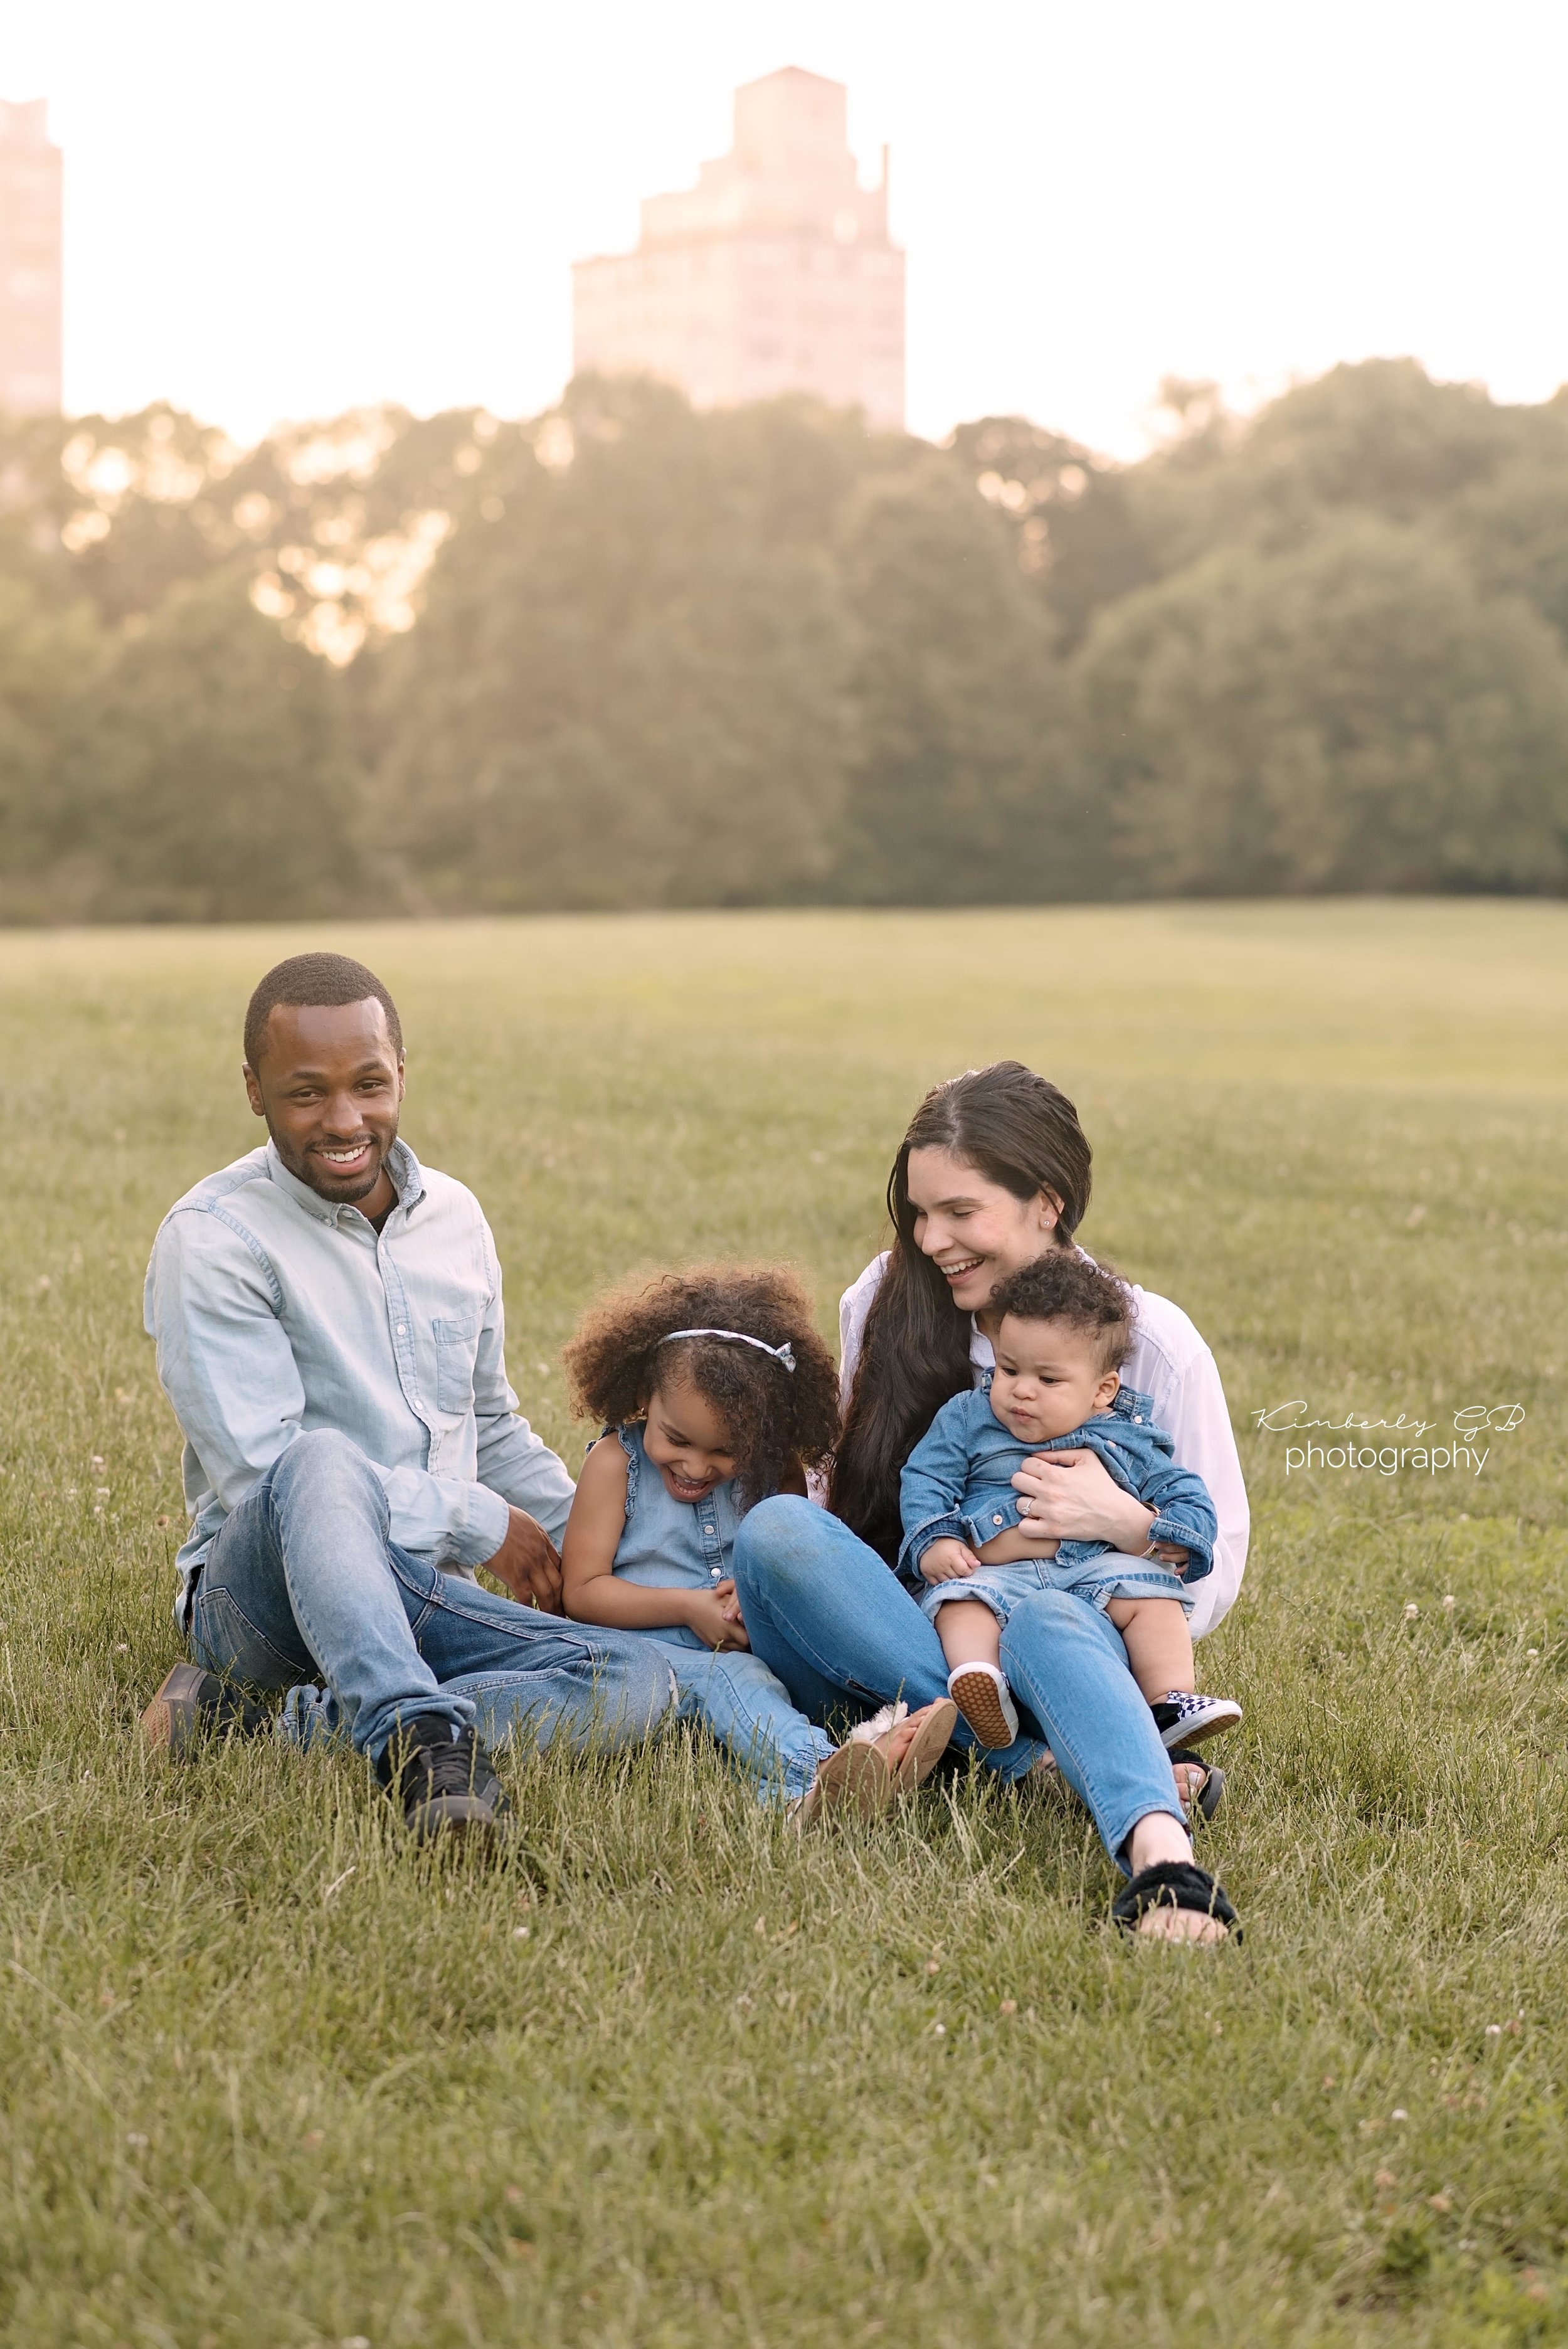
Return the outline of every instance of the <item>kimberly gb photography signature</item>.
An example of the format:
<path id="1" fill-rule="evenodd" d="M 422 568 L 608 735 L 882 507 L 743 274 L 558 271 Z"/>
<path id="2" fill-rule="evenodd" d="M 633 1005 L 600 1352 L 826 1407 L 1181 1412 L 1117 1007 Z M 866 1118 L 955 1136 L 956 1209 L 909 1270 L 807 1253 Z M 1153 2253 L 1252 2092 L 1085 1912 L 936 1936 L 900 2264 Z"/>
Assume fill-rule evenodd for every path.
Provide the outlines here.
<path id="1" fill-rule="evenodd" d="M 1348 1413 L 1338 1419 L 1311 1416 L 1305 1399 L 1297 1398 L 1250 1413 L 1261 1433 L 1306 1437 L 1305 1442 L 1287 1444 L 1284 1456 L 1285 1475 L 1300 1469 L 1370 1470 L 1389 1477 L 1407 1470 L 1431 1475 L 1461 1469 L 1478 1477 L 1491 1456 L 1491 1443 L 1482 1445 L 1478 1439 L 1514 1433 L 1527 1415 L 1518 1403 L 1467 1404 L 1452 1414 L 1452 1437 L 1427 1443 L 1440 1423 L 1409 1419 L 1403 1412 L 1394 1420 Z M 1387 1440 L 1368 1444 L 1358 1439 L 1376 1433 Z"/>

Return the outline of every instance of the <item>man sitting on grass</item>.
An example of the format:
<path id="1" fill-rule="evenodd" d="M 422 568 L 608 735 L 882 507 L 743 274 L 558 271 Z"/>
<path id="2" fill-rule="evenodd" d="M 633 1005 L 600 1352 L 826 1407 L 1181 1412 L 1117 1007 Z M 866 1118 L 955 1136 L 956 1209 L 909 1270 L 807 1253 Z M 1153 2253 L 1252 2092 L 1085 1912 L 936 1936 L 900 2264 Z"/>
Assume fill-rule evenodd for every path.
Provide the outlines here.
<path id="1" fill-rule="evenodd" d="M 574 1490 L 565 1466 L 519 1415 L 504 1371 L 500 1273 L 491 1236 L 474 1195 L 452 1178 L 422 1168 L 397 1131 L 405 1082 L 401 1024 L 387 988 L 359 962 L 314 953 L 283 961 L 260 981 L 245 1018 L 243 1081 L 270 1141 L 185 1194 L 159 1229 L 147 1278 L 145 1315 L 163 1386 L 185 1435 L 184 1484 L 193 1526 L 181 1554 L 177 1619 L 195 1661 L 174 1668 L 142 1719 L 150 1737 L 181 1752 L 201 1729 L 255 1731 L 268 1718 L 231 1684 L 273 1689 L 319 1678 L 330 1693 L 309 1710 L 345 1726 L 420 1837 L 486 1828 L 496 1815 L 500 1791 L 475 1723 L 490 1736 L 640 1738 L 670 1705 L 671 1682 L 645 1640 L 561 1619 L 559 1536 Z M 473 1579 L 481 1564 L 515 1595 L 501 1599 Z"/>

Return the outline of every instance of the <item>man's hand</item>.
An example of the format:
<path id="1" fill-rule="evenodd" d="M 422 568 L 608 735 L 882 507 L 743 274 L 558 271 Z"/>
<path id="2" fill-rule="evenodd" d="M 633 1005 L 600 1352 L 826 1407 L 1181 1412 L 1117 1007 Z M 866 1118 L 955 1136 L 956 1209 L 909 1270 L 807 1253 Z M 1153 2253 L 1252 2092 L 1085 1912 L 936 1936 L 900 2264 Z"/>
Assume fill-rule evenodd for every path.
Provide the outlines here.
<path id="1" fill-rule="evenodd" d="M 509 1530 L 500 1548 L 484 1563 L 487 1570 L 497 1578 L 518 1601 L 552 1614 L 562 1614 L 562 1572 L 560 1556 L 546 1532 L 530 1514 L 513 1506 L 509 1508 Z"/>
<path id="2" fill-rule="evenodd" d="M 731 1582 L 707 1589 L 696 1589 L 687 1594 L 683 1620 L 708 1648 L 716 1651 L 749 1649 L 749 1641 L 743 1624 L 739 1621 Z"/>
<path id="3" fill-rule="evenodd" d="M 920 1558 L 920 1570 L 923 1578 L 932 1583 L 973 1576 L 982 1562 L 968 1547 L 955 1537 L 939 1537 L 929 1545 Z"/>

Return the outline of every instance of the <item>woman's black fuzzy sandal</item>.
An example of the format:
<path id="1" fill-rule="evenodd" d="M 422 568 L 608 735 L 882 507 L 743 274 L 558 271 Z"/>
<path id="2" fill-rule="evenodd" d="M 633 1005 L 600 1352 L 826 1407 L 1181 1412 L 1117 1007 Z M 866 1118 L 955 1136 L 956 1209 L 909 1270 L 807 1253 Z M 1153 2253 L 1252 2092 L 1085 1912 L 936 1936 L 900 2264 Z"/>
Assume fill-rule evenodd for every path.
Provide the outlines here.
<path id="1" fill-rule="evenodd" d="M 1223 1890 L 1212 1877 L 1191 1862 L 1157 1864 L 1142 1869 L 1125 1886 L 1113 1903 L 1112 1917 L 1123 1931 L 1137 1932 L 1141 1916 L 1150 1909 L 1167 1908 L 1208 1916 L 1227 1928 L 1227 1939 L 1239 1944 L 1243 1937 L 1234 1909 Z"/>

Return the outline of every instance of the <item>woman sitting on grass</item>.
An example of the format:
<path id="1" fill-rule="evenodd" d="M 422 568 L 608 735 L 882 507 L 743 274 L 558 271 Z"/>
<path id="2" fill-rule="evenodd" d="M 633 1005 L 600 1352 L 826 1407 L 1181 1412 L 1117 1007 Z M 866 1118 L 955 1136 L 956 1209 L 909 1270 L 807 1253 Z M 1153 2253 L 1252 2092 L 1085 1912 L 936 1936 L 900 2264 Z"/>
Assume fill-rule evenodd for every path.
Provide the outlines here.
<path id="1" fill-rule="evenodd" d="M 900 1472 L 944 1405 L 994 1369 L 995 1289 L 1050 1248 L 1068 1248 L 1089 1200 L 1091 1152 L 1070 1101 L 1019 1062 L 1002 1062 L 939 1085 L 920 1106 L 901 1146 L 888 1184 L 894 1242 L 844 1297 L 841 1317 L 846 1413 L 824 1509 L 785 1494 L 761 1502 L 738 1527 L 733 1573 L 751 1644 L 812 1719 L 857 1692 L 924 1703 L 946 1690 L 949 1668 L 935 1628 L 890 1569 L 901 1546 Z M 1201 1781 L 1204 1765 L 1168 1753 L 1109 1617 L 1067 1591 L 1043 1588 L 1013 1605 L 1000 1636 L 999 1666 L 1028 1733 L 983 1759 L 1011 1782 L 1045 1763 L 1041 1733 L 1062 1773 L 1090 1810 L 1111 1857 L 1130 1879 L 1112 1909 L 1126 1929 L 1168 1940 L 1225 1940 L 1235 1913 L 1213 1878 L 1196 1866 L 1171 1761 Z M 1248 1517 L 1234 1441 L 1212 1357 L 1186 1316 L 1167 1300 L 1133 1288 L 1134 1332 L 1125 1373 L 1171 1438 L 1174 1460 L 1204 1479 L 1218 1515 L 1212 1573 L 1197 1587 L 1193 1634 L 1218 1619 L 1235 1594 L 1244 1560 Z M 1156 1510 L 1118 1484 L 1091 1449 L 1037 1455 L 1010 1478 L 1032 1535 L 1042 1542 L 1099 1543 L 1136 1558 L 1148 1549 Z M 979 1741 L 961 1723 L 957 1741 L 974 1749 Z"/>
<path id="2" fill-rule="evenodd" d="M 799 1283 L 783 1270 L 713 1268 L 665 1276 L 651 1286 L 614 1295 L 589 1315 L 565 1353 L 575 1410 L 606 1427 L 585 1461 L 562 1543 L 564 1611 L 577 1620 L 640 1633 L 656 1643 L 676 1682 L 678 1717 L 704 1723 L 769 1802 L 783 1802 L 802 1824 L 837 1803 L 868 1816 L 929 1774 L 949 1742 L 956 1714 L 944 1697 L 910 1719 L 901 1702 L 858 1727 L 841 1747 L 796 1709 L 785 1686 L 750 1649 L 730 1569 L 736 1536 L 748 1508 L 771 1494 L 805 1494 L 805 1472 L 826 1459 L 837 1432 L 837 1374 Z"/>

